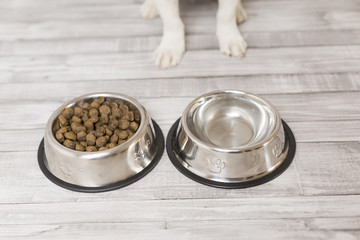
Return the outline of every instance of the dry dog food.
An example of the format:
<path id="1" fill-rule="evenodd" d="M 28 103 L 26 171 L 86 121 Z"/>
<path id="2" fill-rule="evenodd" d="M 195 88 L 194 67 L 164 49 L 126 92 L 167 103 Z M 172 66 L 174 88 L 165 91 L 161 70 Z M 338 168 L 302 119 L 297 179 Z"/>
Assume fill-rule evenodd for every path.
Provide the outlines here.
<path id="1" fill-rule="evenodd" d="M 58 142 L 68 148 L 80 151 L 85 151 L 89 152 L 106 150 L 117 146 L 125 142 L 133 136 L 138 129 L 140 122 L 140 112 L 133 106 L 131 104 L 118 99 L 99 97 L 92 100 L 78 102 L 74 107 L 65 108 L 55 121 L 53 128 L 54 135 Z"/>

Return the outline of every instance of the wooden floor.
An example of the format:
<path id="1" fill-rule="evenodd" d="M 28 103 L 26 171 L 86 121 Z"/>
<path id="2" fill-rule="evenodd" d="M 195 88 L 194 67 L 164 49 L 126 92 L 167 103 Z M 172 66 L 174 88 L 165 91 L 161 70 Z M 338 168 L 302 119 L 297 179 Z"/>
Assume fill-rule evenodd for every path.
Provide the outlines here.
<path id="1" fill-rule="evenodd" d="M 215 32 L 216 0 L 181 1 L 182 17 L 186 25 L 187 52 L 178 68 L 164 71 L 157 70 L 152 59 L 152 52 L 160 42 L 162 29 L 160 19 L 144 20 L 139 15 L 140 0 L 20 0 L 0 1 L 0 198 L 0 239 L 198 239 L 338 239 L 345 240 L 360 239 L 360 0 L 243 0 L 249 19 L 239 27 L 250 45 L 245 59 L 229 58 L 219 53 Z M 181 114 L 187 104 L 196 96 L 217 89 L 238 89 L 258 94 L 272 102 L 293 130 L 298 144 L 294 161 L 287 171 L 275 180 L 260 186 L 239 190 L 226 190 L 207 187 L 191 181 L 176 170 L 165 154 L 156 168 L 143 179 L 123 189 L 99 194 L 87 194 L 68 191 L 56 186 L 43 176 L 37 164 L 37 148 L 44 134 L 45 124 L 52 113 L 59 105 L 76 96 L 90 92 L 107 91 L 122 93 L 137 98 L 159 124 L 166 135 L 171 125 Z"/>

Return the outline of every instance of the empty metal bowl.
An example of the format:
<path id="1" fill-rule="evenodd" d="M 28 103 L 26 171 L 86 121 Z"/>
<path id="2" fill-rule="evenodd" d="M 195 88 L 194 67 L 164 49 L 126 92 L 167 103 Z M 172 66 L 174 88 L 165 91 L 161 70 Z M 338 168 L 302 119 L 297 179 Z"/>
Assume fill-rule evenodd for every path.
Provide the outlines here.
<path id="1" fill-rule="evenodd" d="M 164 141 L 162 132 L 156 122 L 152 121 L 144 107 L 139 102 L 132 98 L 124 95 L 112 93 L 96 93 L 82 96 L 71 100 L 60 107 L 54 112 L 48 121 L 45 132 L 45 137 L 39 147 L 38 156 L 38 161 L 41 169 L 48 178 L 55 183 L 65 188 L 72 190 L 86 192 L 96 192 L 107 191 L 123 187 L 134 182 L 142 177 L 152 170 L 161 157 L 164 147 Z M 138 130 L 131 138 L 124 143 L 107 150 L 95 152 L 83 152 L 70 149 L 63 146 L 56 140 L 52 131 L 55 120 L 65 107 L 71 107 L 82 100 L 90 100 L 100 96 L 109 98 L 122 100 L 138 110 L 140 113 L 141 118 Z"/>
<path id="2" fill-rule="evenodd" d="M 293 159 L 295 151 L 295 139 L 290 129 L 280 117 L 278 112 L 272 104 L 261 98 L 252 94 L 239 91 L 228 90 L 226 91 L 217 91 L 205 94 L 192 101 L 187 107 L 179 120 L 173 126 L 169 132 L 167 142 L 168 155 L 175 166 L 187 176 L 201 183 L 216 187 L 229 188 L 240 188 L 254 186 L 269 181 L 284 171 Z"/>

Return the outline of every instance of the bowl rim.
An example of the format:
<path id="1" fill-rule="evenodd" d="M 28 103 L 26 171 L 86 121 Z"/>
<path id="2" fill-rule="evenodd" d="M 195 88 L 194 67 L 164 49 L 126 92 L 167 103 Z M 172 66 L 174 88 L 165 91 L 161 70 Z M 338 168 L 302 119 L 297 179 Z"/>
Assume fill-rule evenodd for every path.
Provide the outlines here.
<path id="1" fill-rule="evenodd" d="M 217 90 L 206 93 L 201 95 L 197 97 L 188 104 L 183 113 L 181 117 L 181 126 L 184 130 L 188 137 L 198 145 L 204 148 L 212 150 L 218 152 L 231 153 L 235 153 L 251 151 L 258 149 L 262 147 L 273 139 L 279 134 L 280 128 L 282 125 L 280 116 L 276 108 L 268 101 L 262 98 L 257 95 L 243 91 L 230 89 L 225 90 Z M 268 105 L 274 114 L 276 123 L 274 128 L 268 137 L 259 142 L 257 142 L 248 146 L 243 146 L 231 148 L 223 148 L 209 142 L 206 142 L 197 137 L 190 129 L 187 124 L 186 117 L 191 109 L 196 103 L 201 102 L 201 100 L 207 97 L 214 95 L 218 95 L 219 94 L 235 94 L 241 97 L 244 96 L 250 96 L 260 102 L 265 103 L 265 105 Z"/>
<path id="2" fill-rule="evenodd" d="M 82 95 L 71 99 L 66 102 L 57 108 L 52 114 L 47 122 L 46 127 L 45 137 L 50 136 L 48 140 L 50 144 L 56 144 L 56 146 L 61 148 L 72 153 L 81 154 L 83 158 L 88 158 L 90 159 L 95 158 L 97 159 L 107 155 L 127 149 L 131 143 L 135 142 L 141 139 L 141 133 L 145 130 L 147 125 L 150 124 L 148 115 L 145 109 L 136 99 L 123 94 L 116 93 L 110 92 L 96 92 Z M 124 100 L 132 104 L 139 110 L 141 118 L 138 130 L 136 132 L 132 137 L 125 142 L 113 148 L 101 151 L 88 152 L 84 151 L 79 151 L 72 149 L 66 147 L 59 143 L 55 137 L 53 133 L 52 128 L 54 121 L 64 108 L 73 106 L 73 105 L 82 100 L 97 97 L 104 97 L 115 98 L 119 99 Z"/>

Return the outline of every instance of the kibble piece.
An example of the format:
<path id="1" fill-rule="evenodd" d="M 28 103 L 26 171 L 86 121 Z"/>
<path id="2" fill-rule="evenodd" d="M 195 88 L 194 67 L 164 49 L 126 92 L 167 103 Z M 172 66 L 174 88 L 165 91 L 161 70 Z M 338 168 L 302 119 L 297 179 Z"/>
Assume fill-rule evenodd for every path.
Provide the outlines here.
<path id="1" fill-rule="evenodd" d="M 105 98 L 103 97 L 98 97 L 93 101 L 95 101 L 101 104 L 105 101 Z"/>
<path id="2" fill-rule="evenodd" d="M 78 117 L 79 118 L 81 118 L 83 114 L 83 109 L 82 108 L 77 106 L 77 107 L 74 108 L 74 115 Z"/>
<path id="3" fill-rule="evenodd" d="M 95 135 L 97 137 L 101 137 L 105 135 L 105 128 L 101 126 L 99 127 L 95 130 L 94 136 Z"/>
<path id="4" fill-rule="evenodd" d="M 116 129 L 113 134 L 115 135 L 119 135 L 119 133 L 123 130 L 117 129 Z"/>
<path id="5" fill-rule="evenodd" d="M 89 133 L 86 137 L 86 142 L 88 146 L 94 146 L 96 142 L 96 138 L 95 135 L 90 133 L 90 135 Z"/>
<path id="6" fill-rule="evenodd" d="M 104 136 L 107 142 L 109 142 L 110 138 L 110 136 L 106 135 Z"/>
<path id="7" fill-rule="evenodd" d="M 71 120 L 71 122 L 75 122 L 80 124 L 81 122 L 82 124 L 82 119 L 78 118 L 80 117 L 74 116 L 73 116 Z"/>
<path id="8" fill-rule="evenodd" d="M 99 117 L 97 116 L 95 116 L 90 118 L 89 117 L 89 121 L 94 122 L 92 123 L 97 123 L 99 121 Z"/>
<path id="9" fill-rule="evenodd" d="M 63 144 L 64 146 L 71 149 L 75 149 L 75 142 L 68 139 L 66 139 Z"/>
<path id="10" fill-rule="evenodd" d="M 124 100 L 119 99 L 115 99 L 114 102 L 116 102 L 120 107 L 120 105 L 124 104 Z"/>
<path id="11" fill-rule="evenodd" d="M 134 117 L 135 121 L 139 122 L 141 120 L 141 116 L 139 111 L 138 110 L 134 110 L 133 113 L 134 113 Z"/>
<path id="12" fill-rule="evenodd" d="M 130 121 L 134 121 L 134 113 L 130 111 L 128 112 L 123 115 L 123 118 Z"/>
<path id="13" fill-rule="evenodd" d="M 134 134 L 134 132 L 132 130 L 128 129 L 127 128 L 128 135 L 128 139 L 130 139 Z"/>
<path id="14" fill-rule="evenodd" d="M 110 141 L 111 143 L 115 143 L 116 144 L 117 143 L 119 139 L 118 135 L 115 135 L 115 134 L 111 136 Z"/>
<path id="15" fill-rule="evenodd" d="M 89 110 L 91 106 L 90 107 L 90 103 L 84 101 L 80 101 L 78 104 L 79 107 L 86 110 Z"/>
<path id="16" fill-rule="evenodd" d="M 91 108 L 91 107 L 90 103 L 86 103 L 88 102 L 84 103 L 83 108 L 83 109 L 88 110 Z"/>
<path id="17" fill-rule="evenodd" d="M 82 120 L 84 122 L 86 122 L 89 118 L 88 114 L 83 113 Z"/>
<path id="18" fill-rule="evenodd" d="M 117 118 L 121 118 L 123 115 L 122 111 L 117 107 L 114 107 L 110 110 L 112 111 L 112 115 Z"/>
<path id="19" fill-rule="evenodd" d="M 113 148 L 117 146 L 116 143 L 110 143 L 106 146 L 110 149 L 111 148 Z"/>
<path id="20" fill-rule="evenodd" d="M 106 145 L 107 143 L 107 141 L 105 137 L 100 137 L 96 139 L 96 146 L 98 147 L 102 147 Z"/>
<path id="21" fill-rule="evenodd" d="M 97 150 L 99 151 L 103 151 L 108 149 L 108 147 L 101 147 Z"/>
<path id="22" fill-rule="evenodd" d="M 98 109 L 99 109 L 99 108 L 101 104 L 98 102 L 94 100 L 91 104 L 91 108 Z"/>
<path id="23" fill-rule="evenodd" d="M 127 131 L 121 131 L 118 136 L 120 139 L 126 139 L 129 135 Z"/>
<path id="24" fill-rule="evenodd" d="M 79 143 L 75 145 L 75 150 L 80 151 L 84 151 L 85 149 L 86 148 Z"/>
<path id="25" fill-rule="evenodd" d="M 129 126 L 129 127 L 132 131 L 136 132 L 138 128 L 138 124 L 135 122 L 131 122 Z"/>
<path id="26" fill-rule="evenodd" d="M 87 145 L 86 141 L 81 141 L 80 143 L 85 149 L 87 146 Z"/>
<path id="27" fill-rule="evenodd" d="M 104 114 L 109 115 L 111 112 L 111 110 L 109 106 L 103 105 L 99 108 L 99 110 L 100 114 Z"/>
<path id="28" fill-rule="evenodd" d="M 65 139 L 63 135 L 63 133 L 62 133 L 58 131 L 57 131 L 55 136 L 57 140 L 61 143 L 63 143 Z"/>
<path id="29" fill-rule="evenodd" d="M 68 119 L 71 119 L 72 118 L 74 114 L 74 110 L 70 107 L 66 108 L 65 108 L 63 112 L 63 116 Z"/>
<path id="30" fill-rule="evenodd" d="M 95 130 L 88 130 L 87 132 L 88 134 L 92 134 L 95 135 Z"/>
<path id="31" fill-rule="evenodd" d="M 95 123 L 95 129 L 96 129 L 100 127 L 104 125 L 100 122 L 96 122 L 98 123 Z"/>
<path id="32" fill-rule="evenodd" d="M 119 124 L 119 121 L 115 119 L 114 120 L 110 120 L 109 118 L 109 122 L 108 127 L 111 131 L 113 131 L 118 128 Z"/>
<path id="33" fill-rule="evenodd" d="M 77 139 L 78 141 L 82 141 L 86 140 L 86 135 L 87 135 L 85 131 L 82 131 L 77 134 Z"/>
<path id="34" fill-rule="evenodd" d="M 106 100 L 101 104 L 104 105 L 105 105 L 110 107 L 111 101 L 110 100 Z"/>
<path id="35" fill-rule="evenodd" d="M 126 140 L 120 139 L 119 138 L 118 145 L 119 145 L 125 142 L 126 142 Z"/>
<path id="36" fill-rule="evenodd" d="M 61 128 L 60 123 L 58 119 L 59 118 L 57 118 L 54 123 L 53 126 L 52 131 L 53 129 L 54 134 L 56 132 Z"/>
<path id="37" fill-rule="evenodd" d="M 117 103 L 112 101 L 112 103 L 111 101 L 109 106 L 112 110 L 114 108 L 118 108 L 118 104 Z"/>
<path id="38" fill-rule="evenodd" d="M 105 127 L 105 134 L 109 136 L 112 136 L 113 132 L 107 127 L 109 126 Z"/>
<path id="39" fill-rule="evenodd" d="M 100 117 L 100 123 L 105 124 L 107 124 L 109 121 L 109 116 L 106 114 L 102 114 Z"/>
<path id="40" fill-rule="evenodd" d="M 66 132 L 64 135 L 65 138 L 73 141 L 76 141 L 76 134 L 75 136 L 74 132 Z"/>
<path id="41" fill-rule="evenodd" d="M 110 115 L 109 118 L 109 122 L 111 122 L 117 120 L 116 116 L 112 115 Z"/>
<path id="42" fill-rule="evenodd" d="M 72 123 L 71 124 L 71 130 L 76 134 L 82 131 L 86 131 L 86 128 L 80 124 L 75 122 L 74 122 Z"/>
<path id="43" fill-rule="evenodd" d="M 92 121 L 89 120 L 85 122 L 84 125 L 87 130 L 94 130 L 94 125 Z"/>
<path id="44" fill-rule="evenodd" d="M 65 126 L 69 125 L 69 122 L 65 116 L 61 115 L 58 117 L 59 122 L 61 126 Z"/>
<path id="45" fill-rule="evenodd" d="M 119 108 L 124 114 L 128 112 L 129 110 L 128 106 L 124 104 L 121 104 L 119 107 Z"/>
<path id="46" fill-rule="evenodd" d="M 124 130 L 129 128 L 130 123 L 129 122 L 128 120 L 122 119 L 119 121 L 119 128 Z"/>
<path id="47" fill-rule="evenodd" d="M 87 152 L 93 152 L 97 151 L 97 148 L 94 146 L 87 146 L 86 149 Z"/>
<path id="48" fill-rule="evenodd" d="M 67 127 L 61 127 L 58 131 L 58 132 L 63 133 L 67 132 L 71 130 L 70 126 L 65 126 Z"/>
<path id="49" fill-rule="evenodd" d="M 100 115 L 99 114 L 98 110 L 93 108 L 89 110 L 89 114 L 90 118 L 93 117 Z"/>

